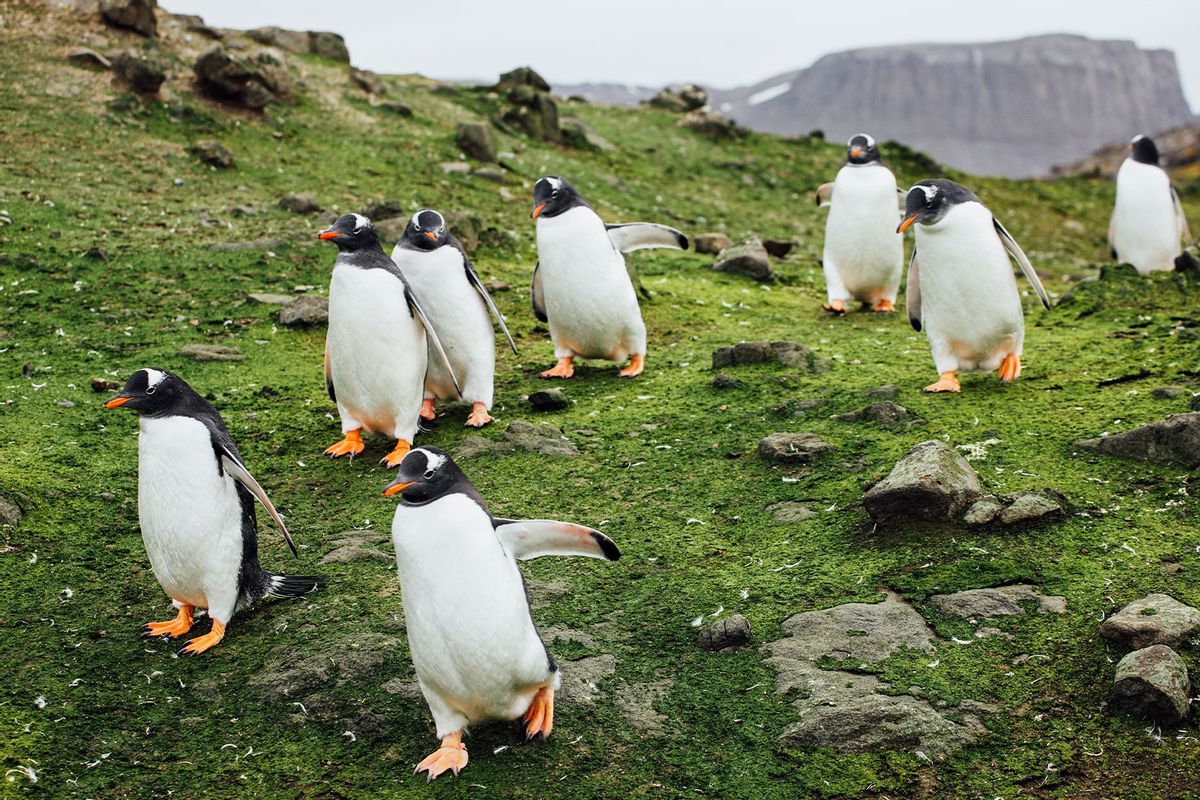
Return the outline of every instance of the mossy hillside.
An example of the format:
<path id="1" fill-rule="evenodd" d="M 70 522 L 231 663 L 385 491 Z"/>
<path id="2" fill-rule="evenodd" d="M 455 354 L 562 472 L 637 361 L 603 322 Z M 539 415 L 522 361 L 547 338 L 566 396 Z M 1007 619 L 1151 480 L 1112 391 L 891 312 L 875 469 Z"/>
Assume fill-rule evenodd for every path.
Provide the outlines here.
<path id="1" fill-rule="evenodd" d="M 921 396 L 933 373 L 925 340 L 900 318 L 821 315 L 820 227 L 810 191 L 837 171 L 841 145 L 758 136 L 722 145 L 681 130 L 667 112 L 573 106 L 617 151 L 578 152 L 501 134 L 512 199 L 480 178 L 445 175 L 437 164 L 455 159 L 454 124 L 489 116 L 498 101 L 477 90 L 442 96 L 417 77 L 387 77 L 389 97 L 413 106 L 415 117 L 402 120 L 354 98 L 338 66 L 303 59 L 311 87 L 260 119 L 230 114 L 190 95 L 103 118 L 108 78 L 72 68 L 52 55 L 70 30 L 47 24 L 35 39 L 4 34 L 0 65 L 13 79 L 0 98 L 6 117 L 0 184 L 14 225 L 0 229 L 3 490 L 28 510 L 0 558 L 0 690 L 3 769 L 35 766 L 38 784 L 12 773 L 4 796 L 236 797 L 607 796 L 833 797 L 1186 796 L 1198 764 L 1194 727 L 1148 735 L 1144 724 L 1103 712 L 1115 653 L 1097 635 L 1100 616 L 1151 590 L 1197 604 L 1194 476 L 1179 470 L 1073 454 L 1072 439 L 1122 429 L 1186 409 L 1187 399 L 1151 396 L 1161 383 L 1199 392 L 1195 285 L 1177 276 L 1089 283 L 1058 310 L 1028 309 L 1026 375 L 1008 390 L 984 376 L 966 379 L 962 397 Z M 354 463 L 323 460 L 319 451 L 339 436 L 321 378 L 323 332 L 280 329 L 273 308 L 244 302 L 246 293 L 326 285 L 333 251 L 310 243 L 325 216 L 301 217 L 273 208 L 280 195 L 310 190 L 332 213 L 387 199 L 479 214 L 487 232 L 475 260 L 482 274 L 518 287 L 496 295 L 522 353 L 499 352 L 497 428 L 518 418 L 558 425 L 582 450 L 574 460 L 518 452 L 462 462 L 498 515 L 560 517 L 603 527 L 624 549 L 620 563 L 546 559 L 523 566 L 532 581 L 567 581 L 571 592 L 539 608 L 537 622 L 589 632 L 597 645 L 554 644 L 560 661 L 611 652 L 619 660 L 594 706 L 560 706 L 555 735 L 545 744 L 524 745 L 516 725 L 481 726 L 468 741 L 472 760 L 462 778 L 427 786 L 409 772 L 435 743 L 424 705 L 380 690 L 385 679 L 411 674 L 394 571 L 382 561 L 317 566 L 342 530 L 391 527 L 381 440 Z M 260 530 L 262 561 L 273 569 L 330 575 L 330 589 L 299 603 L 267 603 L 236 618 L 224 643 L 201 659 L 170 659 L 174 646 L 137 638 L 139 624 L 170 614 L 145 560 L 136 521 L 136 426 L 132 415 L 100 409 L 87 381 L 154 363 L 177 371 L 218 405 L 252 469 L 286 515 L 302 554 L 294 560 L 268 525 Z M 756 645 L 782 636 L 779 623 L 794 612 L 880 598 L 887 587 L 919 605 L 945 639 L 935 654 L 898 654 L 876 668 L 897 692 L 919 685 L 930 700 L 994 702 L 988 737 L 938 765 L 908 753 L 849 755 L 784 745 L 776 737 L 795 716 L 756 649 L 711 655 L 696 647 L 693 618 L 740 612 L 751 620 Z M 645 376 L 619 381 L 610 365 L 590 364 L 563 387 L 573 404 L 561 413 L 535 417 L 521 400 L 553 358 L 547 335 L 528 312 L 527 281 L 535 259 L 528 184 L 545 171 L 569 176 L 608 220 L 651 219 L 684 228 L 802 239 L 771 287 L 709 271 L 710 256 L 638 253 L 652 343 Z M 930 437 L 965 445 L 997 440 L 974 465 L 991 492 L 1056 487 L 1078 512 L 1052 527 L 1017 533 L 910 528 L 874 532 L 857 500 L 914 443 Z M 1014 182 L 960 177 L 998 211 L 1059 296 L 1101 259 L 1111 186 L 1090 181 Z M 297 707 L 264 703 L 250 680 L 290 653 L 320 655 L 333 641 L 381 633 L 400 642 L 381 671 L 333 689 L 346 722 L 286 723 Z M 999 620 L 1006 634 L 965 645 L 975 626 L 938 616 L 923 600 L 931 594 L 1022 580 L 1067 597 L 1067 615 Z M 742 339 L 801 340 L 832 366 L 814 375 L 772 364 L 729 368 L 747 386 L 720 392 L 709 387 L 711 350 Z M 772 468 L 753 455 L 758 438 L 777 430 L 812 430 L 839 448 L 810 467 Z M 902 387 L 898 400 L 928 422 L 904 431 L 831 419 L 869 403 L 860 393 L 888 382 Z M 642 738 L 615 702 L 617 688 L 666 678 L 675 683 L 657 705 L 669 735 Z M 225 174 L 200 166 L 183 151 L 194 138 L 218 138 L 237 153 L 239 167 Z M 248 356 L 242 363 L 192 363 L 175 355 L 189 342 L 228 343 Z M 764 508 L 783 499 L 807 501 L 819 516 L 798 526 L 776 525 Z M 450 449 L 468 434 L 453 410 L 419 440 Z M 272 251 L 212 252 L 210 244 L 269 237 L 295 241 Z M 773 410 L 791 398 L 823 398 L 826 404 L 798 419 Z M 891 156 L 904 184 L 925 176 L 918 156 Z M 1098 383 L 1147 369 L 1151 378 L 1099 387 Z M 358 721 L 369 710 L 386 723 L 371 735 Z M 110 252 L 106 263 L 81 255 L 97 244 Z M 231 205 L 257 206 L 256 217 L 232 217 Z M 6 20 L 36 12 L 6 4 Z"/>

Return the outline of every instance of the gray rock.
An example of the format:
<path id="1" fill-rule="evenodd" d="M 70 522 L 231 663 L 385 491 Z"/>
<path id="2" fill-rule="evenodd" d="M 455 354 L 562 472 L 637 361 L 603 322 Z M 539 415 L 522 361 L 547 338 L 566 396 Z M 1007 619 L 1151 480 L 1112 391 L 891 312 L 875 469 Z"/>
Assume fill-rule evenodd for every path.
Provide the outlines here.
<path id="1" fill-rule="evenodd" d="M 511 105 L 500 111 L 499 122 L 503 127 L 521 131 L 533 138 L 545 141 L 558 142 L 561 138 L 561 132 L 556 101 L 548 93 L 529 86 L 518 86 L 507 91 L 507 99 Z"/>
<path id="2" fill-rule="evenodd" d="M 774 356 L 769 342 L 763 341 L 750 341 L 719 348 L 712 353 L 712 366 L 714 370 L 736 364 L 764 363 Z"/>
<path id="3" fill-rule="evenodd" d="M 280 323 L 289 326 L 303 326 L 327 324 L 329 315 L 329 306 L 327 298 L 311 295 L 303 295 L 291 299 L 281 307 L 279 317 Z"/>
<path id="4" fill-rule="evenodd" d="M 409 216 L 398 216 L 386 219 L 376 220 L 372 223 L 380 240 L 385 246 L 399 241 L 402 237 L 410 220 Z"/>
<path id="5" fill-rule="evenodd" d="M 456 174 L 465 175 L 471 173 L 471 165 L 465 162 L 459 161 L 452 161 L 448 162 L 442 162 L 438 165 L 444 174 Z"/>
<path id="6" fill-rule="evenodd" d="M 236 205 L 229 208 L 229 212 L 235 217 L 243 218 L 256 216 L 259 212 L 254 207 L 245 205 Z"/>
<path id="7" fill-rule="evenodd" d="M 825 405 L 825 400 L 817 398 L 792 398 L 773 408 L 773 412 L 782 416 L 792 418 L 803 418 L 810 412 Z"/>
<path id="8" fill-rule="evenodd" d="M 377 108 L 399 116 L 405 118 L 411 118 L 413 115 L 413 109 L 409 106 L 405 104 L 396 102 L 385 102 L 378 104 Z"/>
<path id="9" fill-rule="evenodd" d="M 567 146 L 579 149 L 601 151 L 611 151 L 617 148 L 612 143 L 597 133 L 592 127 L 582 120 L 576 117 L 563 117 L 560 121 L 560 129 L 563 141 Z"/>
<path id="10" fill-rule="evenodd" d="M 459 123 L 455 139 L 456 146 L 468 157 L 482 162 L 497 162 L 497 155 L 495 145 L 489 126 L 479 123 Z"/>
<path id="11" fill-rule="evenodd" d="M 534 411 L 557 411 L 568 407 L 569 401 L 561 389 L 554 388 L 531 393 L 527 398 Z"/>
<path id="12" fill-rule="evenodd" d="M 282 82 L 287 74 L 282 67 L 261 61 L 252 61 L 240 55 L 232 55 L 222 44 L 214 44 L 199 56 L 193 68 L 199 89 L 211 98 L 251 110 L 259 110 L 275 99 L 284 99 L 285 88 Z"/>
<path id="13" fill-rule="evenodd" d="M 1149 719 L 1164 725 L 1173 725 L 1185 719 L 1189 712 L 1191 686 L 1186 667 L 1180 657 L 1166 645 L 1157 644 L 1128 654 L 1118 662 L 1113 688 L 1112 707 L 1138 717 Z"/>
<path id="14" fill-rule="evenodd" d="M 312 194 L 306 193 L 287 195 L 278 202 L 279 207 L 285 210 L 301 214 L 310 214 L 319 212 L 322 210 L 320 205 Z"/>
<path id="15" fill-rule="evenodd" d="M 663 736 L 666 732 L 667 716 L 655 710 L 654 704 L 667 696 L 673 686 L 673 679 L 665 679 L 654 682 L 629 684 L 622 684 L 615 693 L 615 702 L 626 722 L 638 733 L 647 736 Z"/>
<path id="16" fill-rule="evenodd" d="M 297 54 L 304 54 L 309 52 L 310 44 L 309 32 L 287 30 L 272 26 L 267 26 L 245 31 L 245 35 L 249 38 L 262 44 L 282 49 Z"/>
<path id="17" fill-rule="evenodd" d="M 533 453 L 556 456 L 578 456 L 578 449 L 563 434 L 561 430 L 548 425 L 536 425 L 526 422 L 519 421 L 508 424 L 503 437 L 507 442 Z"/>
<path id="18" fill-rule="evenodd" d="M 155 12 L 157 5 L 155 0 L 100 0 L 99 7 L 101 17 L 107 24 L 135 31 L 150 38 L 157 34 L 157 23 Z"/>
<path id="19" fill-rule="evenodd" d="M 836 449 L 817 434 L 809 433 L 778 432 L 769 435 L 761 440 L 758 446 L 758 455 L 768 461 L 789 464 L 808 464 L 817 456 Z"/>
<path id="20" fill-rule="evenodd" d="M 473 176 L 499 184 L 505 184 L 508 180 L 507 175 L 503 169 L 497 166 L 487 165 L 475 168 L 470 172 Z"/>
<path id="21" fill-rule="evenodd" d="M 100 393 L 116 391 L 122 388 L 122 384 L 118 381 L 101 378 L 93 378 L 90 382 L 90 386 L 94 392 Z"/>
<path id="22" fill-rule="evenodd" d="M 159 61 L 134 50 L 124 50 L 114 55 L 111 60 L 113 82 L 119 86 L 125 86 L 142 95 L 156 95 L 166 78 L 166 73 Z"/>
<path id="23" fill-rule="evenodd" d="M 1016 494 L 1011 504 L 999 513 L 998 520 L 1001 524 L 1008 526 L 1017 526 L 1056 520 L 1066 516 L 1066 512 L 1061 501 L 1049 492 L 1026 492 Z"/>
<path id="24" fill-rule="evenodd" d="M 205 164 L 220 169 L 232 168 L 235 164 L 235 156 L 230 150 L 220 143 L 214 140 L 203 140 L 192 144 L 187 151 Z"/>
<path id="25" fill-rule="evenodd" d="M 108 254 L 106 249 L 102 247 L 91 247 L 83 254 L 87 258 L 102 261 L 108 261 Z"/>
<path id="26" fill-rule="evenodd" d="M 2 494 L 0 494 L 0 526 L 14 527 L 18 525 L 23 516 L 23 512 L 20 506 L 15 502 Z"/>
<path id="27" fill-rule="evenodd" d="M 264 700 L 270 703 L 288 703 L 300 700 L 317 690 L 340 686 L 350 681 L 368 677 L 376 672 L 396 654 L 397 641 L 381 634 L 363 634 L 324 643 L 317 654 L 309 656 L 294 653 L 267 665 L 261 673 L 249 677 L 248 686 L 261 692 Z"/>
<path id="28" fill-rule="evenodd" d="M 701 108 L 689 112 L 682 117 L 677 124 L 706 137 L 718 140 L 728 140 L 741 138 L 747 132 L 727 116 L 707 108 Z"/>
<path id="29" fill-rule="evenodd" d="M 1034 605 L 1038 614 L 1064 613 L 1066 609 L 1065 597 L 1057 596 L 1043 596 L 1034 587 L 1026 584 L 1016 584 L 1006 586 L 966 590 L 956 593 L 930 596 L 929 601 L 938 611 L 946 615 L 972 620 L 1002 616 L 1024 615 L 1027 609 L 1020 603 L 1024 602 Z"/>
<path id="30" fill-rule="evenodd" d="M 60 407 L 67 408 L 72 408 L 76 405 L 73 401 L 62 399 L 55 401 L 55 404 Z"/>
<path id="31" fill-rule="evenodd" d="M 1200 411 L 1200 396 L 1194 396 L 1191 400 L 1189 404 L 1189 408 L 1193 411 Z"/>
<path id="32" fill-rule="evenodd" d="M 294 299 L 294 295 L 289 295 L 269 293 L 256 293 L 248 295 L 248 300 L 258 303 L 270 305 L 283 305 L 290 302 Z"/>
<path id="33" fill-rule="evenodd" d="M 938 440 L 930 440 L 916 445 L 895 465 L 889 475 L 869 489 L 862 500 L 867 511 L 878 524 L 908 520 L 951 521 L 982 495 L 978 477 L 967 461 L 951 446 Z"/>
<path id="34" fill-rule="evenodd" d="M 784 259 L 792 251 L 797 242 L 790 240 L 766 239 L 763 243 L 764 248 L 770 256 L 780 259 Z"/>
<path id="35" fill-rule="evenodd" d="M 817 513 L 803 503 L 792 501 L 783 501 L 767 507 L 766 511 L 772 514 L 772 518 L 775 522 L 785 524 L 793 524 L 805 521 L 816 517 Z"/>
<path id="36" fill-rule="evenodd" d="M 741 388 L 745 386 L 744 382 L 738 379 L 723 373 L 716 373 L 712 379 L 711 384 L 714 389 L 730 389 Z"/>
<path id="37" fill-rule="evenodd" d="M 890 401 L 879 401 L 857 411 L 840 415 L 836 418 L 845 421 L 869 421 L 884 425 L 909 427 L 924 423 L 924 420 L 914 414 L 903 406 Z"/>
<path id="38" fill-rule="evenodd" d="M 1107 455 L 1148 461 L 1156 463 L 1178 465 L 1192 470 L 1200 467 L 1200 411 L 1170 416 L 1163 420 L 1138 427 L 1129 431 L 1102 437 L 1076 441 L 1074 446 Z"/>
<path id="39" fill-rule="evenodd" d="M 320 31 L 309 31 L 309 52 L 318 56 L 350 64 L 350 55 L 343 37 L 337 33 Z"/>
<path id="40" fill-rule="evenodd" d="M 814 662 L 826 657 L 855 662 L 878 662 L 903 649 L 933 652 L 934 634 L 925 621 L 912 607 L 897 596 L 890 593 L 884 601 L 875 603 L 849 603 L 822 610 L 798 613 L 787 619 L 782 626 L 790 637 L 767 645 L 775 655 Z"/>
<path id="41" fill-rule="evenodd" d="M 973 527 L 991 524 L 1005 507 L 1002 502 L 993 495 L 989 494 L 983 496 L 969 507 L 962 517 L 962 521 L 965 525 Z"/>
<path id="42" fill-rule="evenodd" d="M 193 358 L 198 361 L 241 361 L 247 358 L 235 348 L 227 346 L 211 344 L 189 344 L 182 347 L 179 351 L 179 356 Z"/>
<path id="43" fill-rule="evenodd" d="M 1175 647 L 1185 644 L 1193 637 L 1200 633 L 1200 610 L 1184 604 L 1165 594 L 1152 594 L 1128 604 L 1117 613 L 1107 618 L 1100 626 L 1100 631 L 1103 636 L 1130 648 L 1137 649 L 1159 644 Z"/>
<path id="44" fill-rule="evenodd" d="M 368 94 L 377 96 L 385 94 L 386 88 L 381 77 L 376 73 L 372 71 L 359 69 L 352 66 L 349 70 L 350 83 Z"/>
<path id="45" fill-rule="evenodd" d="M 523 66 L 501 75 L 499 81 L 494 88 L 499 91 L 524 86 L 543 92 L 550 92 L 551 88 L 547 81 L 531 67 Z"/>
<path id="46" fill-rule="evenodd" d="M 825 372 L 828 367 L 827 363 L 817 358 L 810 348 L 800 343 L 785 341 L 776 341 L 770 343 L 772 353 L 777 361 L 786 366 L 810 372 Z"/>
<path id="47" fill-rule="evenodd" d="M 731 239 L 725 233 L 704 233 L 695 236 L 695 252 L 702 254 L 719 254 L 732 245 Z"/>
<path id="48" fill-rule="evenodd" d="M 596 656 L 587 657 L 573 661 L 560 662 L 561 680 L 560 690 L 555 694 L 555 701 L 563 701 L 566 705 L 581 706 L 592 706 L 601 694 L 599 684 L 614 673 L 616 669 L 616 658 L 609 653 Z"/>
<path id="49" fill-rule="evenodd" d="M 686 84 L 676 88 L 666 87 L 644 103 L 651 106 L 677 112 L 685 112 L 700 109 L 708 103 L 708 94 L 703 88 L 690 84 Z"/>
<path id="50" fill-rule="evenodd" d="M 715 652 L 730 648 L 740 647 L 749 643 L 751 636 L 751 627 L 746 617 L 740 614 L 737 614 L 721 619 L 701 631 L 698 638 L 700 646 L 707 650 Z"/>
<path id="51" fill-rule="evenodd" d="M 892 399 L 898 396 L 899 392 L 899 386 L 892 384 L 886 384 L 863 393 L 863 397 L 883 399 Z"/>
<path id="52" fill-rule="evenodd" d="M 749 239 L 740 244 L 725 248 L 714 263 L 712 269 L 718 271 L 744 274 L 760 282 L 771 282 L 774 277 L 768 254 L 759 240 Z"/>
<path id="53" fill-rule="evenodd" d="M 1154 389 L 1151 393 L 1152 397 L 1159 399 L 1176 399 L 1184 396 L 1188 394 L 1187 390 L 1182 387 L 1176 386 L 1162 386 Z"/>
<path id="54" fill-rule="evenodd" d="M 74 64 L 81 66 L 92 68 L 98 68 L 106 70 L 111 68 L 112 64 L 110 60 L 101 54 L 89 48 L 83 47 L 79 47 L 71 50 L 67 55 L 67 59 Z"/>

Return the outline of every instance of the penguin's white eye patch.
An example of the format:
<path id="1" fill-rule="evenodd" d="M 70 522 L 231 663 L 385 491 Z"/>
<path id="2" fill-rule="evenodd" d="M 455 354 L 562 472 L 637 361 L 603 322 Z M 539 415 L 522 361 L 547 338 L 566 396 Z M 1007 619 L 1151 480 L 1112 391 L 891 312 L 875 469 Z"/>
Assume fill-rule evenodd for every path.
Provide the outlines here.
<path id="1" fill-rule="evenodd" d="M 356 223 L 353 232 L 358 233 L 369 224 L 369 220 L 365 216 L 355 213 L 350 216 L 353 216 Z"/>
<path id="2" fill-rule="evenodd" d="M 147 393 L 152 393 L 152 390 L 165 378 L 165 374 L 157 369 L 147 368 L 143 370 L 146 376 L 147 388 Z"/>
<path id="3" fill-rule="evenodd" d="M 938 193 L 938 190 L 936 186 L 928 186 L 922 185 L 917 187 L 922 190 L 925 195 L 927 203 L 931 203 Z"/>

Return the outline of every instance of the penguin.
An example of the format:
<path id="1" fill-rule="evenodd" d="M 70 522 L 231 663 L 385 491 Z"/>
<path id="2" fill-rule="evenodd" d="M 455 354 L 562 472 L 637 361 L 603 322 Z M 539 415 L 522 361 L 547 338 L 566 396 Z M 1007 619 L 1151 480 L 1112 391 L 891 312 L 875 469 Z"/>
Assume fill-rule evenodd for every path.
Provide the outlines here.
<path id="1" fill-rule="evenodd" d="M 848 140 L 848 161 L 839 171 L 833 184 L 824 184 L 817 192 L 818 206 L 831 206 L 826 224 L 823 262 L 828 302 L 822 306 L 828 312 L 839 315 L 846 314 L 848 301 L 853 298 L 880 313 L 893 313 L 903 267 L 903 237 L 894 230 L 900 214 L 899 194 L 894 173 L 883 163 L 874 138 L 862 132 Z"/>
<path id="2" fill-rule="evenodd" d="M 383 250 L 371 221 L 358 213 L 340 216 L 330 228 L 318 232 L 318 239 L 332 241 L 338 249 L 330 284 L 328 329 L 325 356 L 326 391 L 337 404 L 345 439 L 324 450 L 329 457 L 354 456 L 364 451 L 363 431 L 391 436 L 398 441 L 395 447 L 381 462 L 395 468 L 408 452 L 418 428 L 428 362 L 427 341 L 457 391 L 459 384 L 437 335 L 400 268 Z"/>
<path id="3" fill-rule="evenodd" d="M 920 180 L 907 194 L 905 215 L 897 230 L 900 234 L 917 222 L 914 250 L 910 260 L 906 291 L 907 312 L 914 330 L 926 330 L 940 379 L 924 389 L 928 392 L 959 392 L 958 370 L 998 370 L 1001 382 L 1008 385 L 1020 375 L 1024 329 L 1022 306 L 1009 258 L 1014 258 L 1046 309 L 1051 304 L 1034 269 L 1015 240 L 974 193 L 948 179 Z"/>
<path id="4" fill-rule="evenodd" d="M 461 399 L 472 404 L 473 408 L 466 422 L 466 426 L 481 427 L 492 421 L 489 412 L 492 406 L 495 365 L 494 333 L 489 316 L 489 311 L 503 332 L 513 352 L 517 349 L 504 320 L 477 274 L 460 242 L 448 231 L 444 217 L 433 209 L 422 209 L 413 215 L 391 256 L 418 295 L 423 298 L 426 312 L 437 329 L 455 373 L 462 382 L 462 393 L 457 392 L 448 372 L 440 366 L 431 344 L 420 417 L 427 420 L 435 419 L 435 402 L 440 399 Z"/>
<path id="5" fill-rule="evenodd" d="M 392 529 L 409 644 L 418 683 L 433 716 L 440 747 L 417 765 L 414 773 L 425 771 L 430 781 L 448 770 L 457 775 L 469 760 L 462 738 L 466 726 L 485 721 L 524 718 L 526 739 L 549 736 L 554 724 L 554 693 L 560 685 L 559 672 L 533 622 L 521 572 L 515 562 L 552 555 L 575 555 L 616 561 L 622 555 L 615 543 L 601 532 L 580 525 L 550 520 L 513 520 L 493 517 L 479 492 L 446 452 L 432 446 L 414 448 L 402 461 L 395 480 L 383 491 L 385 495 L 401 494 Z"/>
<path id="6" fill-rule="evenodd" d="M 1108 241 L 1112 255 L 1118 261 L 1132 264 L 1141 274 L 1174 269 L 1174 260 L 1192 239 L 1180 200 L 1167 174 L 1159 164 L 1159 153 L 1152 139 L 1139 134 L 1128 144 L 1129 155 L 1119 168 L 1116 180 L 1116 199 L 1108 231 Z"/>
<path id="7" fill-rule="evenodd" d="M 535 317 L 548 323 L 557 361 L 554 367 L 540 373 L 540 378 L 570 378 L 574 373 L 574 358 L 596 358 L 619 362 L 629 358 L 630 364 L 618 373 L 620 377 L 635 377 L 643 372 L 646 352 L 646 331 L 635 291 L 622 254 L 641 249 L 665 247 L 686 250 L 689 244 L 686 236 L 672 227 L 650 223 L 605 224 L 569 182 L 559 176 L 545 176 L 535 183 L 532 216 L 536 221 L 538 260 L 532 278 L 532 303 Z"/>
<path id="8" fill-rule="evenodd" d="M 153 366 L 134 372 L 120 392 L 103 404 L 107 408 L 127 408 L 139 413 L 138 460 L 138 512 L 143 539 L 154 574 L 178 611 L 175 620 L 145 623 L 142 635 L 180 637 L 192 630 L 195 609 L 206 609 L 212 623 L 210 632 L 188 641 L 179 654 L 198 655 L 220 643 L 234 613 L 264 597 L 299 598 L 323 586 L 323 577 L 281 575 L 264 570 L 258 562 L 255 497 L 266 509 L 295 556 L 297 550 L 277 510 L 247 467 L 216 409 L 177 375 Z"/>

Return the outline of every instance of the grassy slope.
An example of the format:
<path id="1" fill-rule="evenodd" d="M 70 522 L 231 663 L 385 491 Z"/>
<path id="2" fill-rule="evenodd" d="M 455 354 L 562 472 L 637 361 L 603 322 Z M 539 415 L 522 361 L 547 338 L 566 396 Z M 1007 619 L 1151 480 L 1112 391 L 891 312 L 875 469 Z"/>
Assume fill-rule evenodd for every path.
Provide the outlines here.
<path id="1" fill-rule="evenodd" d="M 962 397 L 922 397 L 932 371 L 926 343 L 899 318 L 821 315 L 820 216 L 808 198 L 842 160 L 840 146 L 759 136 L 720 146 L 680 130 L 666 112 L 585 107 L 572 108 L 620 148 L 612 154 L 583 153 L 501 136 L 524 183 L 511 185 L 512 201 L 482 179 L 444 176 L 437 163 L 456 158 L 452 126 L 491 108 L 484 94 L 431 95 L 419 79 L 389 78 L 389 95 L 414 106 L 416 118 L 404 121 L 342 96 L 339 68 L 305 60 L 309 84 L 297 105 L 238 120 L 170 85 L 186 113 L 156 106 L 103 118 L 108 78 L 68 67 L 59 55 L 80 31 L 61 21 L 19 38 L 12 32 L 42 13 L 2 2 L 0 201 L 16 222 L 0 230 L 0 442 L 0 486 L 29 507 L 0 556 L 0 757 L 4 769 L 36 763 L 41 780 L 0 782 L 0 796 L 149 797 L 603 796 L 838 797 L 1151 797 L 1186 794 L 1200 765 L 1193 726 L 1151 737 L 1141 723 L 1103 713 L 1115 653 L 1096 634 L 1100 615 L 1151 590 L 1200 605 L 1193 474 L 1072 454 L 1071 439 L 1125 428 L 1185 409 L 1186 400 L 1156 400 L 1148 390 L 1166 382 L 1197 390 L 1196 288 L 1164 275 L 1143 289 L 1093 284 L 1079 304 L 1029 315 L 1026 377 L 1006 391 L 984 376 L 967 380 Z M 628 555 L 617 564 L 552 559 L 525 565 L 530 578 L 569 581 L 571 593 L 538 611 L 539 623 L 588 631 L 598 644 L 555 647 L 564 659 L 612 652 L 619 663 L 595 708 L 563 707 L 550 742 L 525 747 L 514 726 L 486 726 L 473 733 L 469 771 L 428 788 L 409 771 L 433 744 L 426 708 L 380 691 L 383 679 L 412 672 L 404 646 L 377 676 L 336 691 L 387 720 L 380 736 L 349 741 L 339 724 L 283 725 L 293 708 L 265 705 L 246 681 L 286 653 L 319 653 L 330 640 L 371 632 L 395 634 L 401 609 L 392 569 L 376 561 L 323 567 L 333 586 L 305 603 L 270 603 L 238 617 L 223 645 L 203 659 L 171 660 L 169 646 L 137 639 L 138 626 L 167 612 L 143 553 L 136 522 L 135 425 L 131 415 L 99 410 L 87 380 L 156 363 L 176 370 L 214 401 L 303 548 L 298 563 L 266 528 L 261 551 L 267 566 L 310 573 L 341 530 L 391 523 L 378 440 L 352 465 L 319 457 L 337 435 L 319 372 L 323 332 L 275 329 L 273 308 L 244 303 L 247 292 L 325 284 L 333 251 L 309 244 L 319 222 L 272 208 L 284 193 L 313 190 L 327 209 L 351 210 L 381 198 L 477 213 L 491 229 L 476 260 L 481 273 L 520 288 L 497 296 L 522 351 L 499 355 L 497 424 L 534 417 L 520 400 L 552 358 L 548 337 L 528 314 L 525 286 L 535 257 L 527 181 L 550 170 L 570 177 L 607 220 L 654 219 L 686 229 L 801 237 L 802 250 L 779 268 L 783 280 L 769 289 L 708 270 L 709 256 L 640 254 L 651 343 L 648 373 L 629 383 L 597 364 L 564 387 L 575 404 L 550 418 L 582 446 L 577 460 L 520 454 L 478 458 L 463 464 L 498 514 L 601 522 Z M 880 671 L 898 689 L 919 684 L 934 701 L 984 700 L 1001 705 L 983 742 L 936 766 L 906 754 L 848 756 L 783 748 L 776 738 L 793 714 L 756 649 L 714 656 L 695 647 L 691 619 L 719 608 L 748 615 L 758 644 L 781 636 L 779 622 L 798 611 L 879 597 L 887 586 L 918 603 L 944 637 L 972 631 L 920 605 L 930 593 L 1027 579 L 1068 600 L 1065 617 L 1000 620 L 1011 637 L 941 647 L 936 659 L 896 655 Z M 997 439 L 976 467 L 993 492 L 1056 486 L 1083 512 L 1053 527 L 1026 533 L 903 530 L 871 535 L 858 498 L 911 444 L 936 436 L 958 444 Z M 1059 294 L 1101 259 L 1110 185 L 963 179 L 997 210 Z M 745 389 L 711 390 L 708 354 L 719 345 L 754 338 L 802 340 L 834 365 L 829 373 L 780 382 L 780 366 L 739 367 Z M 752 455 L 758 438 L 778 429 L 821 433 L 840 451 L 813 468 L 773 469 Z M 896 382 L 902 403 L 930 422 L 903 433 L 828 418 L 863 405 L 861 391 Z M 618 686 L 666 679 L 675 685 L 657 705 L 671 735 L 642 739 L 625 722 L 612 696 Z M 238 153 L 238 169 L 213 173 L 184 154 L 187 142 L 213 136 Z M 187 363 L 175 355 L 189 341 L 237 345 L 249 358 L 233 365 Z M 807 500 L 822 513 L 802 526 L 776 526 L 763 508 L 783 499 Z M 212 253 L 209 244 L 269 236 L 296 241 L 276 252 Z M 804 420 L 782 419 L 770 410 L 792 397 L 824 397 L 827 404 Z M 448 448 L 466 435 L 453 413 L 422 441 Z M 926 176 L 916 158 L 894 159 L 902 183 Z M 1144 368 L 1153 379 L 1097 389 L 1097 382 Z M 109 249 L 107 264 L 80 256 L 94 244 Z M 260 206 L 258 217 L 231 217 L 233 204 Z M 1067 217 L 1087 226 L 1084 235 L 1062 228 Z"/>

